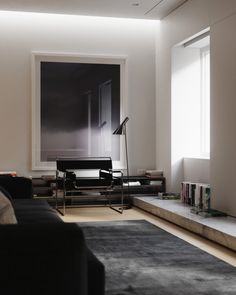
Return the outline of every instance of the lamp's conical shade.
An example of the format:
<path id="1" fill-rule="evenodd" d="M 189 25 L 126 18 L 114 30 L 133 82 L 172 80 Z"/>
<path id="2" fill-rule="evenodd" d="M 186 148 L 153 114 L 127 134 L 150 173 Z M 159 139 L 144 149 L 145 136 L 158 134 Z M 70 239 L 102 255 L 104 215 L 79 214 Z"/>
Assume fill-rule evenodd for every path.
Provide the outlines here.
<path id="1" fill-rule="evenodd" d="M 120 135 L 124 134 L 124 127 L 127 122 L 129 119 L 127 116 L 120 125 L 119 127 L 118 125 L 118 129 L 117 127 L 114 132 L 112 133 L 116 135 Z"/>
<path id="2" fill-rule="evenodd" d="M 118 126 L 118 127 L 113 133 L 113 134 L 118 135 L 124 134 L 123 133 L 123 126 L 122 125 Z"/>

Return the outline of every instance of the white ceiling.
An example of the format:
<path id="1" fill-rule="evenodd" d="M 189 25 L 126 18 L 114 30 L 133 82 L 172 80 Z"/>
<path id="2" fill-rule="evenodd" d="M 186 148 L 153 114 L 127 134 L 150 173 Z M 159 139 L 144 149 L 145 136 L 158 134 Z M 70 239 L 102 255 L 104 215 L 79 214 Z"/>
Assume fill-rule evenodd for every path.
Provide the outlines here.
<path id="1" fill-rule="evenodd" d="M 24 11 L 29 12 L 35 12 L 54 13 L 67 14 L 82 15 L 99 16 L 120 17 L 129 18 L 152 19 L 162 19 L 187 0 L 0 0 L 0 10 Z"/>

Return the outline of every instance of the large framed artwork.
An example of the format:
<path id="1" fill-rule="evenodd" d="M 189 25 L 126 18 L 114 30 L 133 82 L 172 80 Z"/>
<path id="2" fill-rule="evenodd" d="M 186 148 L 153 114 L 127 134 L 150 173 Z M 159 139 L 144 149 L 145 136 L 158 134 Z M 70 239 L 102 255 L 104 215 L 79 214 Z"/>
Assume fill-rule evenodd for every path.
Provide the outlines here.
<path id="1" fill-rule="evenodd" d="M 126 112 L 125 93 L 125 69 L 126 57 L 103 56 L 34 52 L 32 54 L 32 170 L 55 170 L 57 158 L 67 158 L 111 156 L 116 167 L 122 167 L 123 159 L 121 137 L 111 135 L 118 125 Z"/>

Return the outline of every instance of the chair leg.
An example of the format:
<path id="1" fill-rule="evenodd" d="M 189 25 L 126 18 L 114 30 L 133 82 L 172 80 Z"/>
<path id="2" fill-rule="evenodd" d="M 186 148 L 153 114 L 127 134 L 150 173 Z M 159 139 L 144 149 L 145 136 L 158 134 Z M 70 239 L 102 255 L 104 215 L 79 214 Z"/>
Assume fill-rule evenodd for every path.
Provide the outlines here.
<path id="1" fill-rule="evenodd" d="M 122 185 L 121 194 L 121 204 L 120 208 L 116 208 L 116 207 L 111 205 L 111 192 L 109 189 L 109 207 L 113 210 L 121 214 L 123 213 L 124 207 L 124 202 L 123 204 L 124 200 L 123 187 Z"/>
<path id="2" fill-rule="evenodd" d="M 66 186 L 65 181 L 65 174 L 63 177 L 63 194 L 62 203 L 63 201 L 62 208 L 62 212 L 59 208 L 58 203 L 58 184 L 57 182 L 56 195 L 56 210 L 63 216 L 65 216 L 66 210 L 66 189 L 65 184 Z"/>

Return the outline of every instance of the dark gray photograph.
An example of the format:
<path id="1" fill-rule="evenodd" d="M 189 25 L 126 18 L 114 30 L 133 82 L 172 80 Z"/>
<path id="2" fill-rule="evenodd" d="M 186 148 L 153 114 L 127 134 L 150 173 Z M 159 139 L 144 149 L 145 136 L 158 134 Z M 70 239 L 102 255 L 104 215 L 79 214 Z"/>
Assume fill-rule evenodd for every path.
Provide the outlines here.
<path id="1" fill-rule="evenodd" d="M 49 162 L 54 161 L 58 158 L 63 157 L 111 156 L 113 160 L 120 161 L 120 150 L 119 137 L 111 135 L 120 122 L 120 65 L 114 64 L 102 64 L 62 62 L 46 62 L 42 61 L 40 64 L 41 120 L 41 161 Z"/>

